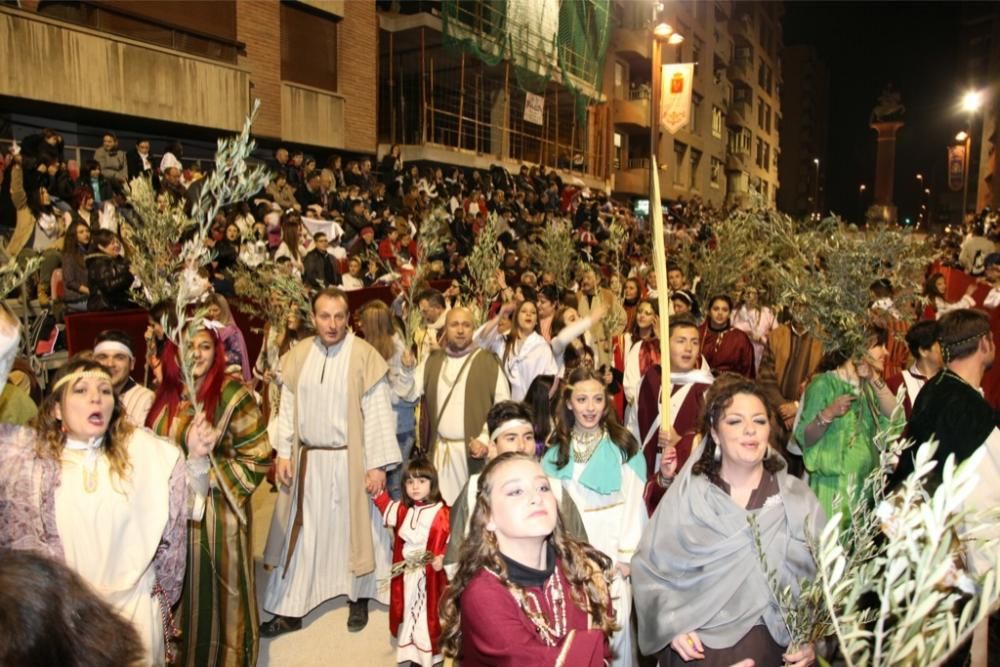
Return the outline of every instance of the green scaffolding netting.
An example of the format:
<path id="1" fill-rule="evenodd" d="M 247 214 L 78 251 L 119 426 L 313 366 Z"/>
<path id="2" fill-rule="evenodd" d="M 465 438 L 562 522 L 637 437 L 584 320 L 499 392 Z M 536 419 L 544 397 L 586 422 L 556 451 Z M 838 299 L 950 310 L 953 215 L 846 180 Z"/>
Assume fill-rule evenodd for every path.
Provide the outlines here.
<path id="1" fill-rule="evenodd" d="M 543 94 L 547 85 L 557 73 L 561 74 L 561 83 L 574 95 L 578 117 L 583 120 L 587 105 L 599 96 L 611 25 L 610 0 L 444 0 L 442 7 L 444 46 L 450 50 L 463 50 L 491 66 L 509 59 L 519 88 L 537 94 Z"/>

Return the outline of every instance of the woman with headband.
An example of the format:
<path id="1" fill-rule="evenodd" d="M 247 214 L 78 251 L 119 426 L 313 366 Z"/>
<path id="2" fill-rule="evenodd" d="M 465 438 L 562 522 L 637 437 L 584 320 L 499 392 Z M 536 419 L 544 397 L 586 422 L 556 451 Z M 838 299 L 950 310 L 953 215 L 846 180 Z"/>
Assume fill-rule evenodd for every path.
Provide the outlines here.
<path id="1" fill-rule="evenodd" d="M 211 487 L 205 497 L 204 517 L 189 523 L 188 572 L 179 613 L 183 633 L 178 664 L 205 666 L 218 665 L 253 665 L 256 661 L 259 639 L 249 515 L 251 495 L 267 473 L 271 450 L 266 431 L 266 423 L 254 398 L 239 380 L 226 374 L 226 352 L 216 322 L 208 321 L 189 341 L 193 364 L 191 370 L 197 389 L 196 402 L 204 409 L 197 416 L 184 388 L 176 346 L 168 342 L 162 358 L 163 379 L 157 391 L 146 424 L 157 432 L 183 444 L 192 425 L 203 419 L 214 427 L 217 438 L 213 448 L 215 464 L 210 474 Z"/>
<path id="2" fill-rule="evenodd" d="M 70 566 L 137 629 L 145 650 L 144 665 L 164 665 L 168 660 L 169 642 L 177 635 L 169 611 L 180 596 L 184 573 L 188 486 L 206 485 L 207 455 L 215 439 L 211 428 L 201 419 L 187 432 L 188 461 L 174 444 L 131 426 L 115 398 L 110 375 L 97 361 L 76 357 L 68 363 L 29 427 L 0 426 L 0 532 L 0 547 L 37 551 Z"/>

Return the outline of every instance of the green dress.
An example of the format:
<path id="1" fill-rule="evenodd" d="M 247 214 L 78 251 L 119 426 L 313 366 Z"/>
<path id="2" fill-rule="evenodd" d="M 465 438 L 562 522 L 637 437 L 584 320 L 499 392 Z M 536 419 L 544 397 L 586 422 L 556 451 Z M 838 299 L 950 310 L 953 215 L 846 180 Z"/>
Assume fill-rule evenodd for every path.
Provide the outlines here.
<path id="1" fill-rule="evenodd" d="M 267 473 L 271 448 L 267 437 L 266 424 L 253 396 L 238 382 L 232 378 L 225 380 L 220 401 L 213 417 L 214 426 L 222 431 L 222 438 L 213 450 L 221 476 L 210 470 L 211 487 L 202 520 L 189 522 L 187 569 L 177 620 L 182 632 L 175 664 L 191 667 L 251 667 L 256 664 L 259 645 L 258 620 L 252 548 L 250 543 L 251 495 Z M 183 403 L 168 429 L 165 409 L 157 418 L 153 429 L 160 435 L 169 437 L 184 447 L 188 429 L 194 416 L 190 403 Z M 248 524 L 242 525 L 219 486 L 225 486 L 246 516 Z"/>
<path id="2" fill-rule="evenodd" d="M 871 387 L 864 383 L 860 390 L 830 371 L 813 377 L 804 393 L 801 417 L 794 431 L 795 438 L 802 448 L 805 467 L 809 474 L 809 484 L 829 518 L 836 510 L 843 513 L 842 524 L 849 519 L 851 501 L 860 498 L 865 481 L 879 463 L 879 453 L 874 444 L 874 437 L 886 422 L 879 412 L 878 403 Z M 806 446 L 805 429 L 836 397 L 846 393 L 858 396 L 846 413 L 831 423 L 822 437 L 810 446 Z M 842 499 L 841 506 L 834 508 L 834 501 L 838 492 Z"/>

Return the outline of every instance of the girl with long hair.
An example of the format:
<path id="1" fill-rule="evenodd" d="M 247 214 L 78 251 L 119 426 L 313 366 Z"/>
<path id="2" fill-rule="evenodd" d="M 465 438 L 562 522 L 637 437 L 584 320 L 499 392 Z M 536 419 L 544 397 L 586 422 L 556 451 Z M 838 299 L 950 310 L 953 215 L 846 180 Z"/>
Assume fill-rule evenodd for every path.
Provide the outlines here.
<path id="1" fill-rule="evenodd" d="M 136 628 L 144 646 L 144 664 L 163 665 L 168 661 L 168 643 L 174 639 L 170 608 L 177 602 L 184 578 L 185 529 L 189 515 L 187 502 L 188 474 L 185 458 L 177 446 L 142 429 L 133 428 L 115 395 L 109 373 L 93 359 L 76 357 L 67 363 L 29 426 L 0 425 L 0 464 L 5 473 L 0 480 L 0 547 L 38 551 L 69 566 Z M 213 441 L 201 421 L 184 435 L 192 471 L 202 466 Z M 203 474 L 193 475 L 192 484 L 208 483 Z"/>
<path id="2" fill-rule="evenodd" d="M 503 453 L 487 464 L 479 478 L 476 499 L 468 535 L 462 547 L 459 566 L 441 605 L 442 632 L 441 645 L 445 656 L 458 657 L 464 667 L 559 664 L 587 667 L 602 667 L 608 654 L 608 636 L 618 628 L 611 611 L 611 596 L 607 582 L 611 560 L 597 550 L 570 537 L 564 529 L 548 479 L 539 464 L 525 453 Z"/>
<path id="3" fill-rule="evenodd" d="M 750 658 L 754 664 L 808 667 L 816 660 L 813 645 L 789 646 L 791 637 L 772 592 L 772 586 L 789 587 L 795 597 L 803 580 L 814 578 L 816 567 L 805 536 L 822 532 L 826 519 L 815 496 L 801 480 L 787 473 L 783 459 L 769 444 L 773 412 L 762 389 L 754 382 L 729 373 L 718 380 L 708 394 L 701 423 L 702 441 L 678 475 L 676 469 L 664 471 L 669 488 L 661 509 L 655 513 L 631 563 L 641 652 L 657 656 L 660 667 L 677 667 L 691 662 L 708 667 L 727 667 Z M 756 520 L 756 534 L 747 521 L 751 516 Z M 768 570 L 774 573 L 777 583 L 769 582 Z M 759 567 L 758 559 L 766 561 L 767 569 Z"/>
<path id="4" fill-rule="evenodd" d="M 630 629 L 631 595 L 629 580 L 630 561 L 647 520 L 642 492 L 647 478 L 646 462 L 633 435 L 619 423 L 600 373 L 582 366 L 569 373 L 561 392 L 559 404 L 555 411 L 555 427 L 541 463 L 546 474 L 560 481 L 579 509 L 592 545 L 605 555 L 615 566 L 611 592 L 617 624 L 622 628 L 610 638 L 614 657 L 611 664 L 622 667 L 632 664 L 633 652 Z"/>
<path id="5" fill-rule="evenodd" d="M 761 303 L 759 290 L 751 285 L 742 290 L 737 309 L 731 315 L 731 322 L 733 327 L 743 331 L 750 337 L 754 352 L 754 364 L 755 372 L 759 367 L 770 331 L 777 327 L 778 323 L 774 313 L 768 306 Z"/>
<path id="6" fill-rule="evenodd" d="M 412 389 L 415 360 L 396 329 L 391 310 L 384 302 L 376 300 L 365 304 L 358 312 L 358 320 L 364 339 L 376 349 L 389 365 L 388 377 L 393 408 L 396 418 L 396 433 L 402 461 L 408 461 L 416 439 L 416 402 L 405 399 Z M 392 500 L 401 499 L 401 468 L 397 467 L 387 473 L 387 489 Z"/>
<path id="7" fill-rule="evenodd" d="M 187 575 L 180 610 L 182 628 L 181 653 L 177 664 L 201 667 L 219 664 L 252 666 L 256 663 L 259 641 L 253 555 L 250 543 L 250 496 L 264 478 L 270 461 L 271 447 L 267 437 L 266 424 L 254 398 L 240 381 L 226 375 L 225 351 L 222 340 L 213 328 L 203 328 L 193 335 L 189 344 L 193 362 L 192 371 L 196 385 L 195 403 L 202 408 L 198 415 L 185 393 L 176 346 L 168 341 L 162 356 L 162 378 L 146 423 L 157 433 L 181 443 L 192 423 L 201 419 L 213 427 L 213 453 L 216 464 L 210 472 L 211 485 L 199 490 L 197 505 L 203 506 L 203 515 L 188 523 Z"/>
<path id="8" fill-rule="evenodd" d="M 498 315 L 478 329 L 473 336 L 476 345 L 499 356 L 501 365 L 510 384 L 512 400 L 522 401 L 535 377 L 544 374 L 558 375 L 558 368 L 552 349 L 539 332 L 537 305 L 534 301 L 526 300 L 520 302 L 510 301 L 502 306 Z M 509 324 L 509 329 L 505 334 L 501 333 L 501 324 Z"/>
<path id="9" fill-rule="evenodd" d="M 267 323 L 263 333 L 263 342 L 252 372 L 255 379 L 263 383 L 266 387 L 260 392 L 263 396 L 262 411 L 268 419 L 278 414 L 281 384 L 280 367 L 280 360 L 295 343 L 308 335 L 310 331 L 308 323 L 300 309 L 296 306 L 286 302 L 279 302 L 286 315 L 281 326 L 274 327 Z M 274 296 L 276 304 L 281 297 Z"/>
<path id="10" fill-rule="evenodd" d="M 402 478 L 403 492 L 400 500 L 392 500 L 386 489 L 372 499 L 382 514 L 384 525 L 394 533 L 393 562 L 398 563 L 411 559 L 430 560 L 422 567 L 407 568 L 390 580 L 390 632 L 397 641 L 397 663 L 430 667 L 442 661 L 439 643 L 441 631 L 438 610 L 440 600 L 447 585 L 447 577 L 444 571 L 444 557 L 450 533 L 449 507 L 443 502 L 438 485 L 437 471 L 428 459 L 418 458 L 407 462 L 403 467 Z"/>
<path id="11" fill-rule="evenodd" d="M 943 273 L 937 272 L 929 276 L 925 282 L 922 294 L 925 301 L 925 306 L 922 319 L 939 319 L 948 311 L 964 308 L 974 308 L 976 303 L 972 295 L 979 286 L 975 283 L 970 284 L 961 298 L 953 302 L 949 302 L 946 297 L 947 282 Z"/>
<path id="12" fill-rule="evenodd" d="M 631 327 L 625 334 L 625 357 L 623 373 L 623 386 L 626 403 L 625 410 L 625 423 L 633 433 L 638 433 L 636 404 L 642 379 L 649 367 L 660 363 L 659 342 L 659 313 L 658 302 L 654 299 L 644 299 L 635 307 L 635 316 Z"/>
<path id="13" fill-rule="evenodd" d="M 88 252 L 91 238 L 91 231 L 89 225 L 81 220 L 76 220 L 68 227 L 63 243 L 63 249 L 61 261 L 65 291 L 64 296 L 64 302 L 67 310 L 73 312 L 85 311 L 90 292 L 85 257 Z"/>
<path id="14" fill-rule="evenodd" d="M 234 375 L 239 374 L 246 382 L 252 378 L 246 341 L 233 316 L 227 300 L 223 295 L 212 292 L 204 300 L 206 309 L 205 318 L 218 324 L 215 330 L 222 341 L 225 351 L 226 370 Z"/>
<path id="15" fill-rule="evenodd" d="M 727 294 L 713 296 L 709 301 L 709 313 L 701 327 L 701 340 L 702 352 L 713 373 L 734 372 L 752 379 L 756 374 L 753 345 L 749 336 L 743 331 L 731 325 L 731 314 L 733 310 L 733 301 Z"/>
<path id="16" fill-rule="evenodd" d="M 300 215 L 293 211 L 284 214 L 281 218 L 280 228 L 281 232 L 281 242 L 274 254 L 275 261 L 286 256 L 292 263 L 293 271 L 297 276 L 301 276 L 304 270 L 301 231 L 302 224 Z"/>

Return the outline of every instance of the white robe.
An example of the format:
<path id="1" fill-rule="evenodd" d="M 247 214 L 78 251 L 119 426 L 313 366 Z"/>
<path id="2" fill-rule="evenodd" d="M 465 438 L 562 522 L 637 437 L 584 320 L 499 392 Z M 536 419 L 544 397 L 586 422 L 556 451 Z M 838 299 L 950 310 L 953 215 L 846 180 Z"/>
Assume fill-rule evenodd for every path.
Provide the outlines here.
<path id="1" fill-rule="evenodd" d="M 496 331 L 488 336 L 483 336 L 484 325 L 474 334 L 474 341 L 482 348 L 492 352 L 501 358 L 503 370 L 510 384 L 511 399 L 515 401 L 523 401 L 533 380 L 539 375 L 549 375 L 558 376 L 559 370 L 551 347 L 540 334 L 533 332 L 527 337 L 517 341 L 507 359 L 503 361 L 505 338 Z"/>
<path id="2" fill-rule="evenodd" d="M 288 524 L 289 530 L 293 523 L 297 493 L 304 493 L 302 525 L 292 557 L 286 571 L 284 552 L 279 565 L 272 572 L 265 591 L 263 607 L 268 612 L 282 616 L 301 617 L 327 600 L 343 595 L 350 599 L 373 598 L 384 604 L 388 603 L 388 588 L 378 586 L 378 580 L 387 578 L 391 567 L 391 540 L 382 527 L 381 515 L 373 504 L 369 503 L 376 570 L 359 577 L 352 573 L 350 565 L 350 531 L 348 453 L 346 449 L 326 450 L 310 449 L 303 488 L 293 488 L 292 511 Z M 328 349 L 316 344 L 310 349 L 301 372 L 296 393 L 283 386 L 274 438 L 279 457 L 290 458 L 294 433 L 295 401 L 298 401 L 298 431 L 301 442 L 316 446 L 347 445 L 347 393 L 344 389 L 350 363 L 353 333 L 339 344 Z M 384 377 L 362 397 L 364 429 L 365 469 L 382 468 L 400 463 L 389 385 Z"/>
<path id="3" fill-rule="evenodd" d="M 120 395 L 120 401 L 124 408 L 129 421 L 134 425 L 141 428 L 145 426 L 145 422 L 154 400 L 154 392 L 142 385 L 136 384 L 127 391 Z"/>
<path id="4" fill-rule="evenodd" d="M 111 475 L 109 460 L 105 454 L 98 454 L 95 463 L 96 482 L 92 491 L 86 489 L 84 477 L 88 454 L 86 450 L 63 449 L 61 483 L 55 493 L 55 518 L 67 565 L 78 574 L 125 619 L 131 622 L 137 631 L 145 652 L 144 665 L 165 665 L 165 645 L 159 599 L 151 593 L 156 582 L 153 559 L 162 538 L 169 516 L 169 478 L 181 453 L 177 446 L 139 428 L 129 440 L 130 477 L 125 481 Z"/>

